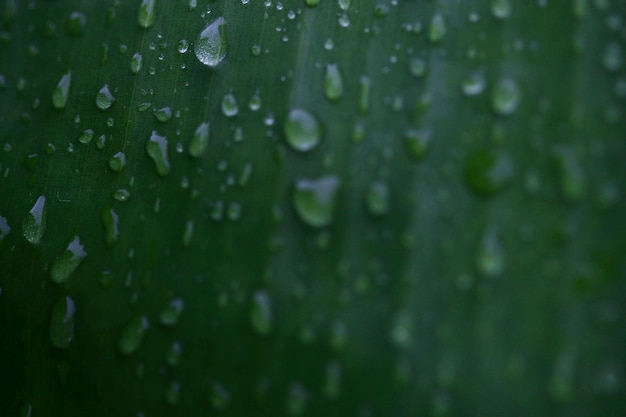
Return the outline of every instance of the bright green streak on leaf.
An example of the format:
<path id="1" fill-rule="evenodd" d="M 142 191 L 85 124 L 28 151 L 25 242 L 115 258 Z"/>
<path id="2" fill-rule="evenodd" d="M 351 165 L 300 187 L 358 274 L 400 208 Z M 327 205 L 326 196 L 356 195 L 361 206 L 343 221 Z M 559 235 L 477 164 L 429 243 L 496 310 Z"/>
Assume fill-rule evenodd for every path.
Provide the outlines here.
<path id="1" fill-rule="evenodd" d="M 59 284 L 66 282 L 69 277 L 78 267 L 87 255 L 87 253 L 82 245 L 78 236 L 75 236 L 63 253 L 60 255 L 52 266 L 50 276 L 51 280 L 56 283 Z"/>
<path id="2" fill-rule="evenodd" d="M 57 84 L 52 94 L 52 102 L 54 107 L 59 110 L 63 109 L 66 105 L 68 100 L 71 83 L 71 71 L 67 71 L 61 78 Z"/>
<path id="3" fill-rule="evenodd" d="M 74 301 L 69 296 L 61 296 L 54 305 L 51 316 L 49 326 L 49 335 L 51 343 L 55 346 L 61 349 L 68 349 L 74 337 L 74 327 L 75 323 L 74 316 L 76 310 Z"/>
<path id="4" fill-rule="evenodd" d="M 146 151 L 154 163 L 158 174 L 165 177 L 170 171 L 170 165 L 168 157 L 168 152 L 167 148 L 168 142 L 166 136 L 161 136 L 154 130 L 146 143 Z"/>

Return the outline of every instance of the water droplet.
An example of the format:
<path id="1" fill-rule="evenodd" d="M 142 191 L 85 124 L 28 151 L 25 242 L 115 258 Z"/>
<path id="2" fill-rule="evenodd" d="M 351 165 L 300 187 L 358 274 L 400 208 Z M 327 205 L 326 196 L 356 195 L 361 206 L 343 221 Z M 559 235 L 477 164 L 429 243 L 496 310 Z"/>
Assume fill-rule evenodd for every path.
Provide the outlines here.
<path id="1" fill-rule="evenodd" d="M 221 103 L 221 107 L 223 114 L 227 117 L 232 117 L 238 114 L 239 108 L 235 96 L 231 93 L 227 93 L 223 98 Z"/>
<path id="2" fill-rule="evenodd" d="M 339 186 L 339 180 L 333 176 L 325 176 L 315 180 L 303 179 L 296 182 L 293 192 L 293 197 L 292 201 L 296 211 L 303 222 L 312 227 L 320 228 L 329 225 L 332 221 L 336 197 Z"/>
<path id="3" fill-rule="evenodd" d="M 145 29 L 151 27 L 155 22 L 155 16 L 156 18 L 155 10 L 155 6 L 156 0 L 142 0 L 138 10 L 138 23 L 140 27 Z"/>
<path id="4" fill-rule="evenodd" d="M 587 187 L 584 172 L 573 150 L 563 148 L 558 150 L 556 156 L 556 160 L 559 176 L 559 183 L 561 191 L 564 197 L 571 201 L 579 201 L 585 196 Z"/>
<path id="5" fill-rule="evenodd" d="M 137 74 L 141 69 L 143 66 L 143 57 L 140 53 L 136 53 L 131 57 L 130 64 L 130 70 L 133 74 Z"/>
<path id="6" fill-rule="evenodd" d="M 311 113 L 301 109 L 294 109 L 290 111 L 283 127 L 288 144 L 295 150 L 300 151 L 308 151 L 317 146 L 320 141 L 321 133 L 321 129 L 317 120 Z"/>
<path id="7" fill-rule="evenodd" d="M 185 227 L 183 234 L 182 241 L 183 241 L 183 245 L 187 247 L 190 246 L 192 238 L 193 238 L 194 226 L 194 222 L 190 220 L 186 222 Z"/>
<path id="8" fill-rule="evenodd" d="M 324 394 L 329 398 L 333 399 L 338 397 L 340 395 L 341 387 L 340 388 L 341 382 L 342 370 L 340 364 L 334 361 L 329 362 L 326 368 L 326 376 L 323 389 Z"/>
<path id="9" fill-rule="evenodd" d="M 426 74 L 427 70 L 427 65 L 426 63 L 423 59 L 415 57 L 409 61 L 409 70 L 410 74 L 417 78 L 422 77 Z"/>
<path id="10" fill-rule="evenodd" d="M 521 91 L 517 82 L 511 78 L 505 77 L 498 80 L 493 89 L 491 99 L 492 107 L 497 114 L 504 116 L 512 114 L 517 110 L 521 97 Z"/>
<path id="11" fill-rule="evenodd" d="M 369 110 L 370 105 L 371 83 L 371 79 L 366 76 L 361 76 L 359 79 L 359 92 L 358 109 L 361 114 L 366 114 Z"/>
<path id="12" fill-rule="evenodd" d="M 66 26 L 69 34 L 73 37 L 78 37 L 82 35 L 86 26 L 86 19 L 85 15 L 79 12 L 72 12 L 69 16 L 67 20 Z"/>
<path id="13" fill-rule="evenodd" d="M 337 351 L 342 350 L 346 346 L 348 338 L 348 331 L 346 326 L 344 322 L 340 321 L 333 321 L 330 334 L 330 346 L 333 350 Z"/>
<path id="14" fill-rule="evenodd" d="M 7 218 L 0 216 L 0 242 L 7 236 L 11 229 L 11 228 L 8 223 Z"/>
<path id="15" fill-rule="evenodd" d="M 167 364 L 173 367 L 177 366 L 180 361 L 182 351 L 182 347 L 179 341 L 174 341 L 171 345 L 166 355 L 166 360 Z"/>
<path id="16" fill-rule="evenodd" d="M 81 143 L 86 144 L 90 143 L 93 138 L 94 132 L 92 129 L 87 129 L 79 136 L 78 141 Z"/>
<path id="17" fill-rule="evenodd" d="M 96 147 L 99 149 L 103 149 L 106 143 L 106 136 L 103 134 L 96 139 Z"/>
<path id="18" fill-rule="evenodd" d="M 303 414 L 306 408 L 308 397 L 307 391 L 305 389 L 299 382 L 295 382 L 290 385 L 288 394 L 286 402 L 286 410 L 289 415 L 294 416 L 299 416 Z"/>
<path id="19" fill-rule="evenodd" d="M 486 86 L 486 80 L 483 74 L 479 72 L 474 72 L 469 75 L 462 80 L 460 87 L 463 94 L 467 96 L 474 96 L 479 95 L 485 90 Z"/>
<path id="20" fill-rule="evenodd" d="M 602 56 L 602 62 L 606 70 L 612 72 L 618 71 L 622 67 L 624 59 L 621 45 L 616 42 L 610 42 L 605 48 L 604 52 Z"/>
<path id="21" fill-rule="evenodd" d="M 188 149 L 190 155 L 194 157 L 200 157 L 204 152 L 208 145 L 210 136 L 210 124 L 207 122 L 202 122 L 197 128 L 193 136 Z"/>
<path id="22" fill-rule="evenodd" d="M 185 39 L 181 39 L 178 44 L 177 47 L 178 52 L 182 54 L 186 53 L 189 47 L 189 42 Z"/>
<path id="23" fill-rule="evenodd" d="M 319 4 L 319 0 L 305 0 L 305 5 L 308 7 L 315 7 Z"/>
<path id="24" fill-rule="evenodd" d="M 149 319 L 145 316 L 137 316 L 130 321 L 123 329 L 117 343 L 118 350 L 125 355 L 129 355 L 135 352 L 139 349 L 145 338 L 146 333 L 150 326 Z"/>
<path id="25" fill-rule="evenodd" d="M 230 392 L 219 383 L 216 382 L 211 385 L 210 396 L 211 403 L 214 408 L 219 410 L 223 410 L 227 407 L 230 400 Z"/>
<path id="26" fill-rule="evenodd" d="M 388 188 L 386 183 L 381 181 L 377 181 L 370 184 L 367 191 L 366 199 L 367 207 L 369 211 L 372 215 L 379 216 L 383 215 L 387 213 L 389 209 L 389 193 Z"/>
<path id="27" fill-rule="evenodd" d="M 486 277 L 491 278 L 497 277 L 504 271 L 505 261 L 504 251 L 501 243 L 496 234 L 492 231 L 487 231 L 482 238 L 479 246 L 476 261 L 476 266 L 479 273 Z"/>
<path id="28" fill-rule="evenodd" d="M 205 28 L 198 37 L 194 45 L 194 52 L 197 58 L 201 63 L 210 67 L 215 67 L 225 58 L 227 46 L 225 34 L 225 26 L 226 22 L 224 18 L 219 17 Z"/>
<path id="29" fill-rule="evenodd" d="M 82 245 L 78 236 L 75 236 L 63 253 L 59 256 L 51 267 L 50 278 L 55 283 L 60 284 L 64 283 L 69 277 L 79 266 L 87 255 L 87 253 Z"/>
<path id="30" fill-rule="evenodd" d="M 113 197 L 116 200 L 120 202 L 127 202 L 130 196 L 130 192 L 128 190 L 124 189 L 119 189 L 114 192 Z"/>
<path id="31" fill-rule="evenodd" d="M 137 111 L 142 112 L 143 112 L 149 109 L 151 105 L 152 104 L 148 102 L 144 102 L 137 105 Z"/>
<path id="32" fill-rule="evenodd" d="M 101 214 L 101 218 L 103 223 L 105 235 L 105 242 L 107 246 L 112 247 L 117 241 L 119 237 L 119 216 L 113 209 L 109 207 L 105 207 Z"/>
<path id="33" fill-rule="evenodd" d="M 159 318 L 162 325 L 168 326 L 172 326 L 176 325 L 179 321 L 181 315 L 184 308 L 184 302 L 182 298 L 175 298 L 169 302 L 165 308 L 161 312 Z"/>
<path id="34" fill-rule="evenodd" d="M 172 116 L 172 111 L 170 107 L 164 107 L 160 108 L 153 111 L 153 114 L 157 120 L 163 123 L 164 123 L 170 120 Z"/>
<path id="35" fill-rule="evenodd" d="M 258 93 L 259 92 L 255 92 L 253 96 L 250 99 L 248 105 L 251 111 L 259 111 L 262 105 L 262 101 Z"/>
<path id="36" fill-rule="evenodd" d="M 510 0 L 491 0 L 491 9 L 492 13 L 495 17 L 500 19 L 504 19 L 508 18 L 511 14 L 511 5 Z"/>
<path id="37" fill-rule="evenodd" d="M 465 181 L 472 191 L 478 195 L 486 196 L 490 196 L 500 191 L 513 180 L 515 173 L 515 168 L 510 158 L 505 153 L 497 153 L 488 149 L 483 149 L 471 153 L 466 160 L 464 176 Z"/>
<path id="38" fill-rule="evenodd" d="M 150 156 L 154 163 L 158 174 L 165 177 L 170 171 L 170 166 L 167 148 L 168 142 L 166 136 L 160 136 L 156 131 L 152 131 L 151 136 L 146 143 L 146 150 L 148 155 Z"/>
<path id="39" fill-rule="evenodd" d="M 118 152 L 110 158 L 109 162 L 109 166 L 111 170 L 118 173 L 122 171 L 126 165 L 126 155 L 122 152 Z"/>
<path id="40" fill-rule="evenodd" d="M 30 243 L 35 244 L 39 243 L 45 231 L 46 225 L 46 198 L 43 196 L 39 196 L 37 200 L 27 216 L 25 218 L 22 225 L 23 233 L 24 236 Z"/>
<path id="41" fill-rule="evenodd" d="M 69 95 L 69 91 L 71 84 L 71 71 L 67 71 L 60 79 L 52 94 L 52 102 L 55 109 L 60 110 L 66 107 Z"/>
<path id="42" fill-rule="evenodd" d="M 265 290 L 257 290 L 253 297 L 250 315 L 251 324 L 255 331 L 262 335 L 266 335 L 270 333 L 273 324 L 271 302 L 269 295 Z"/>
<path id="43" fill-rule="evenodd" d="M 97 107 L 102 110 L 106 110 L 110 108 L 115 101 L 116 100 L 110 91 L 108 85 L 105 84 L 99 91 L 96 96 L 95 102 Z"/>
<path id="44" fill-rule="evenodd" d="M 447 33 L 447 29 L 445 20 L 442 15 L 436 14 L 431 19 L 428 31 L 428 36 L 429 40 L 433 43 L 437 43 L 441 41 Z"/>
<path id="45" fill-rule="evenodd" d="M 53 307 L 49 325 L 49 336 L 52 344 L 61 349 L 68 349 L 74 336 L 74 315 L 76 310 L 74 301 L 69 296 L 63 296 L 57 300 Z"/>
<path id="46" fill-rule="evenodd" d="M 326 73 L 324 79 L 324 92 L 327 99 L 332 102 L 339 100 L 343 96 L 344 92 L 344 85 L 342 76 L 337 65 L 335 64 L 329 64 L 326 68 Z"/>
<path id="47" fill-rule="evenodd" d="M 432 141 L 432 131 L 425 129 L 415 129 L 411 128 L 406 130 L 404 133 L 405 143 L 410 156 L 415 160 L 418 161 L 423 159 L 430 149 Z"/>
<path id="48" fill-rule="evenodd" d="M 411 316 L 406 312 L 402 311 L 397 313 L 396 314 L 392 321 L 390 332 L 390 338 L 393 345 L 400 349 L 408 349 L 413 343 L 414 336 L 413 321 Z"/>

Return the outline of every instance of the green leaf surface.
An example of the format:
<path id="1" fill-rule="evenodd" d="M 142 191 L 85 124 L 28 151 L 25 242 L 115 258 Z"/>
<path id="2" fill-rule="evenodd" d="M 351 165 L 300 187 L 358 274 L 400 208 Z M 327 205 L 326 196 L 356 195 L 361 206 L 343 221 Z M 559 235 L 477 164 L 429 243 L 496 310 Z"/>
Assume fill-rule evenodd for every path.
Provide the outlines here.
<path id="1" fill-rule="evenodd" d="M 154 416 L 171 415 L 278 416 L 613 416 L 626 410 L 626 199 L 626 64 L 626 7 L 618 0 L 535 1 L 353 0 L 30 1 L 4 0 L 0 10 L 0 416 Z"/>

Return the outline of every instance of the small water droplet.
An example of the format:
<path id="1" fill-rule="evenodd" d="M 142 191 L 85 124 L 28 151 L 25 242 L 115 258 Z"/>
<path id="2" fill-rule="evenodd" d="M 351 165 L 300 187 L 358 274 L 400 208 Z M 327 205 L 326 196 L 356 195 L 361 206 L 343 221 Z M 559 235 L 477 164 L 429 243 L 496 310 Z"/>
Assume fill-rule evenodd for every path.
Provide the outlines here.
<path id="1" fill-rule="evenodd" d="M 414 160 L 418 161 L 423 159 L 430 149 L 432 141 L 432 131 L 425 129 L 415 129 L 411 128 L 406 130 L 404 133 L 405 142 L 410 155 Z"/>
<path id="2" fill-rule="evenodd" d="M 143 56 L 139 53 L 138 52 L 132 55 L 130 62 L 130 71 L 134 74 L 136 74 L 142 69 L 143 65 Z"/>
<path id="3" fill-rule="evenodd" d="M 0 242 L 7 236 L 11 229 L 11 227 L 9 226 L 7 218 L 0 216 Z"/>
<path id="4" fill-rule="evenodd" d="M 186 222 L 182 240 L 183 241 L 183 245 L 187 247 L 191 245 L 191 241 L 193 237 L 194 227 L 194 222 L 190 220 Z"/>
<path id="5" fill-rule="evenodd" d="M 421 58 L 415 57 L 409 61 L 409 70 L 410 74 L 417 78 L 422 77 L 426 74 L 427 70 L 427 65 L 425 61 Z"/>
<path id="6" fill-rule="evenodd" d="M 308 395 L 306 390 L 299 382 L 295 382 L 290 385 L 289 390 L 287 397 L 286 404 L 286 410 L 289 415 L 294 416 L 298 416 L 302 415 L 305 411 L 308 399 Z"/>
<path id="7" fill-rule="evenodd" d="M 366 76 L 361 76 L 359 79 L 359 92 L 358 109 L 361 114 L 366 114 L 369 110 L 370 106 L 371 84 L 371 79 Z"/>
<path id="8" fill-rule="evenodd" d="M 224 18 L 219 17 L 205 28 L 198 37 L 194 45 L 194 52 L 197 58 L 201 63 L 210 67 L 215 67 L 225 58 L 227 47 L 225 32 L 225 26 L 226 22 Z"/>
<path id="9" fill-rule="evenodd" d="M 271 302 L 269 295 L 265 290 L 259 290 L 254 293 L 250 314 L 250 321 L 255 331 L 262 335 L 266 335 L 270 333 L 273 324 Z"/>
<path id="10" fill-rule="evenodd" d="M 185 39 L 181 39 L 178 44 L 177 47 L 178 52 L 182 54 L 186 53 L 188 50 L 189 46 L 189 42 Z"/>
<path id="11" fill-rule="evenodd" d="M 170 171 L 170 165 L 168 157 L 168 152 L 167 148 L 168 142 L 166 136 L 160 136 L 156 131 L 152 131 L 151 135 L 146 144 L 146 151 L 154 163 L 158 174 L 162 176 L 168 175 Z"/>
<path id="12" fill-rule="evenodd" d="M 109 207 L 105 207 L 101 214 L 101 218 L 103 223 L 105 235 L 105 242 L 107 246 L 112 247 L 117 241 L 119 237 L 119 216 L 113 209 Z"/>
<path id="13" fill-rule="evenodd" d="M 486 86 L 486 80 L 483 74 L 479 72 L 474 72 L 469 75 L 462 80 L 460 85 L 461 91 L 464 95 L 469 96 L 474 96 L 479 95 L 485 90 Z"/>
<path id="14" fill-rule="evenodd" d="M 40 195 L 27 216 L 25 218 L 22 225 L 23 235 L 29 243 L 35 244 L 39 243 L 46 229 L 46 197 Z"/>
<path id="15" fill-rule="evenodd" d="M 476 262 L 476 266 L 479 273 L 486 277 L 491 278 L 497 277 L 504 271 L 505 261 L 504 251 L 501 243 L 495 232 L 490 230 L 485 233 L 480 242 Z"/>
<path id="16" fill-rule="evenodd" d="M 142 0 L 138 10 L 138 23 L 140 27 L 145 29 L 151 27 L 155 22 L 156 15 L 155 10 L 155 6 L 156 0 Z"/>
<path id="17" fill-rule="evenodd" d="M 149 319 L 145 316 L 136 316 L 124 327 L 118 340 L 117 347 L 121 354 L 130 355 L 138 350 L 145 339 L 146 333 L 150 326 Z"/>
<path id="18" fill-rule="evenodd" d="M 211 403 L 214 408 L 219 410 L 223 410 L 227 407 L 230 400 L 230 394 L 228 390 L 222 385 L 220 383 L 214 382 L 211 386 L 210 393 L 210 397 Z"/>
<path id="19" fill-rule="evenodd" d="M 386 214 L 389 209 L 389 192 L 387 184 L 382 181 L 374 181 L 368 188 L 366 198 L 367 208 L 372 215 L 379 216 Z"/>
<path id="20" fill-rule="evenodd" d="M 518 108 L 521 97 L 521 91 L 517 82 L 513 79 L 508 77 L 500 78 L 493 88 L 491 99 L 492 107 L 497 114 L 504 116 L 514 113 Z"/>
<path id="21" fill-rule="evenodd" d="M 340 364 L 337 362 L 333 361 L 328 363 L 326 367 L 326 376 L 324 384 L 323 391 L 326 397 L 333 399 L 339 397 L 341 390 L 341 384 L 342 370 Z"/>
<path id="22" fill-rule="evenodd" d="M 395 314 L 392 321 L 390 332 L 390 338 L 393 345 L 400 349 L 408 349 L 413 343 L 414 336 L 413 321 L 412 317 L 406 311 L 402 311 Z"/>
<path id="23" fill-rule="evenodd" d="M 511 9 L 512 9 L 510 0 L 491 0 L 491 9 L 492 13 L 496 18 L 501 19 L 505 19 L 511 16 Z"/>
<path id="24" fill-rule="evenodd" d="M 172 116 L 172 112 L 171 108 L 166 106 L 158 109 L 153 110 L 153 114 L 157 120 L 163 123 L 164 123 L 170 120 Z"/>
<path id="25" fill-rule="evenodd" d="M 74 301 L 68 296 L 63 296 L 57 300 L 53 307 L 49 325 L 49 336 L 52 344 L 61 349 L 68 349 L 74 336 L 74 315 L 76 310 Z"/>
<path id="26" fill-rule="evenodd" d="M 332 221 L 336 197 L 339 186 L 339 180 L 333 176 L 325 176 L 318 179 L 303 179 L 296 182 L 293 192 L 292 201 L 296 211 L 303 222 L 312 227 L 320 228 L 329 225 Z"/>
<path id="27" fill-rule="evenodd" d="M 188 151 L 190 155 L 197 158 L 201 156 L 204 152 L 208 145 L 210 136 L 210 124 L 207 122 L 203 122 L 197 127 L 190 143 Z"/>
<path id="28" fill-rule="evenodd" d="M 78 141 L 81 143 L 86 144 L 90 143 L 93 138 L 94 132 L 92 129 L 87 129 L 78 137 Z"/>
<path id="29" fill-rule="evenodd" d="M 71 84 L 71 78 L 72 72 L 68 70 L 60 79 L 52 94 L 52 102 L 55 109 L 60 110 L 66 107 L 69 95 L 69 91 Z"/>
<path id="30" fill-rule="evenodd" d="M 258 93 L 259 92 L 255 92 L 248 102 L 248 105 L 251 111 L 259 111 L 262 105 L 262 101 Z"/>
<path id="31" fill-rule="evenodd" d="M 472 152 L 466 159 L 464 177 L 466 183 L 475 194 L 483 196 L 490 196 L 495 194 L 500 191 L 513 180 L 515 173 L 515 168 L 513 162 L 506 154 L 485 149 Z"/>
<path id="32" fill-rule="evenodd" d="M 96 96 L 95 102 L 97 107 L 102 110 L 106 110 L 110 108 L 116 100 L 110 91 L 108 85 L 105 84 L 99 91 Z"/>
<path id="33" fill-rule="evenodd" d="M 75 236 L 63 253 L 59 256 L 51 267 L 50 278 L 55 283 L 60 284 L 66 282 L 69 277 L 79 266 L 87 255 L 87 253 L 82 245 L 78 236 Z"/>
<path id="34" fill-rule="evenodd" d="M 173 367 L 177 366 L 180 361 L 182 351 L 182 347 L 180 342 L 174 341 L 171 345 L 166 355 L 166 361 L 169 366 Z"/>
<path id="35" fill-rule="evenodd" d="M 429 40 L 433 43 L 437 43 L 441 41 L 445 36 L 447 32 L 447 28 L 445 20 L 441 14 L 435 14 L 431 19 L 428 31 L 428 36 Z"/>
<path id="36" fill-rule="evenodd" d="M 326 73 L 324 79 L 324 92 L 327 99 L 332 102 L 339 100 L 343 96 L 344 92 L 344 85 L 342 76 L 340 70 L 336 64 L 329 64 L 326 68 Z"/>
<path id="37" fill-rule="evenodd" d="M 231 93 L 227 93 L 223 98 L 221 103 L 221 107 L 223 114 L 227 117 L 232 117 L 238 114 L 239 108 L 235 96 Z"/>
<path id="38" fill-rule="evenodd" d="M 288 115 L 283 127 L 286 136 L 287 142 L 294 150 L 306 152 L 314 148 L 319 144 L 321 135 L 321 129 L 317 120 L 311 113 L 301 109 L 292 109 Z"/>
<path id="39" fill-rule="evenodd" d="M 184 308 L 184 302 L 182 298 L 175 298 L 168 303 L 166 307 L 162 310 L 159 316 L 160 323 L 165 326 L 172 326 L 176 325 L 179 321 L 181 315 Z"/>
<path id="40" fill-rule="evenodd" d="M 122 171 L 126 165 L 126 155 L 122 152 L 118 152 L 110 158 L 109 162 L 109 166 L 111 170 L 118 173 Z"/>
<path id="41" fill-rule="evenodd" d="M 616 42 L 612 42 L 607 44 L 603 53 L 602 58 L 602 62 L 606 70 L 612 72 L 616 72 L 622 67 L 624 59 L 623 54 L 622 48 L 620 44 Z"/>
<path id="42" fill-rule="evenodd" d="M 69 16 L 67 20 L 66 26 L 69 34 L 73 37 L 78 37 L 82 35 L 86 26 L 86 19 L 85 15 L 79 12 L 72 12 Z"/>
<path id="43" fill-rule="evenodd" d="M 130 197 L 130 193 L 128 190 L 124 189 L 119 189 L 114 192 L 113 197 L 116 200 L 120 202 L 127 202 Z"/>

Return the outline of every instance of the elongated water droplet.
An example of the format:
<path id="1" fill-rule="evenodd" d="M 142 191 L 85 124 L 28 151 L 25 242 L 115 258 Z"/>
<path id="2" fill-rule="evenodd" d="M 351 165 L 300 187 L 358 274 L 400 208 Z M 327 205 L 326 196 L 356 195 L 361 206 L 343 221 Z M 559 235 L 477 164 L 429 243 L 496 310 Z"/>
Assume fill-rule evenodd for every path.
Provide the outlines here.
<path id="1" fill-rule="evenodd" d="M 155 12 L 155 6 L 156 0 L 142 0 L 138 10 L 138 23 L 140 27 L 145 29 L 151 27 L 155 22 L 156 13 Z"/>
<path id="2" fill-rule="evenodd" d="M 164 123 L 170 120 L 172 116 L 172 112 L 171 108 L 166 106 L 158 109 L 153 110 L 153 114 L 157 120 Z"/>
<path id="3" fill-rule="evenodd" d="M 227 93 L 223 98 L 221 104 L 221 108 L 224 115 L 228 117 L 232 117 L 238 114 L 239 108 L 235 96 L 231 93 Z"/>
<path id="4" fill-rule="evenodd" d="M 370 107 L 371 83 L 371 79 L 366 76 L 361 76 L 359 79 L 359 94 L 358 109 L 360 113 L 364 114 L 368 112 Z"/>
<path id="5" fill-rule="evenodd" d="M 498 153 L 486 149 L 482 149 L 474 152 L 468 156 L 465 166 L 464 178 L 467 184 L 474 193 L 484 196 L 490 196 L 502 190 L 505 186 L 511 182 L 515 174 L 515 168 L 510 158 L 505 153 Z"/>
<path id="6" fill-rule="evenodd" d="M 383 215 L 387 213 L 389 209 L 389 193 L 388 188 L 386 183 L 381 181 L 377 181 L 370 184 L 367 191 L 366 200 L 367 206 L 369 211 L 372 215 L 379 216 Z"/>
<path id="7" fill-rule="evenodd" d="M 305 413 L 308 400 L 308 394 L 305 388 L 299 382 L 295 382 L 290 385 L 289 390 L 286 401 L 286 410 L 288 415 L 295 416 L 299 416 Z"/>
<path id="8" fill-rule="evenodd" d="M 505 260 L 504 251 L 501 243 L 496 234 L 492 231 L 487 231 L 482 238 L 480 243 L 476 261 L 476 265 L 479 273 L 486 277 L 491 278 L 497 277 L 503 272 L 505 265 Z"/>
<path id="9" fill-rule="evenodd" d="M 517 110 L 521 97 L 521 91 L 518 84 L 514 79 L 507 77 L 499 79 L 495 85 L 494 85 L 491 97 L 491 101 L 493 109 L 497 114 L 504 116 L 512 114 Z"/>
<path id="10" fill-rule="evenodd" d="M 109 166 L 111 170 L 118 173 L 122 171 L 126 165 L 126 155 L 122 152 L 118 152 L 110 158 L 109 162 Z"/>
<path id="11" fill-rule="evenodd" d="M 333 176 L 325 176 L 315 180 L 303 179 L 296 182 L 293 192 L 293 196 L 292 200 L 296 211 L 303 222 L 312 227 L 320 228 L 328 225 L 332 222 L 336 196 L 339 186 L 339 180 Z"/>
<path id="12" fill-rule="evenodd" d="M 210 67 L 215 67 L 226 57 L 227 47 L 225 32 L 225 26 L 226 22 L 224 18 L 219 17 L 205 28 L 198 37 L 194 45 L 194 52 L 197 58 L 201 63 Z"/>
<path id="13" fill-rule="evenodd" d="M 53 308 L 49 325 L 49 336 L 52 344 L 57 347 L 63 349 L 68 349 L 74 336 L 74 315 L 76 310 L 74 301 L 69 296 L 64 296 L 57 300 Z"/>
<path id="14" fill-rule="evenodd" d="M 332 102 L 339 100 L 343 96 L 344 92 L 344 85 L 342 76 L 340 70 L 336 64 L 329 64 L 326 68 L 326 74 L 324 80 L 324 92 L 328 100 Z"/>
<path id="15" fill-rule="evenodd" d="M 11 227 L 9 226 L 7 218 L 0 216 L 0 242 L 7 236 L 11 229 Z"/>
<path id="16" fill-rule="evenodd" d="M 54 107 L 59 110 L 63 109 L 66 105 L 68 100 L 69 95 L 69 91 L 71 84 L 71 78 L 72 72 L 68 70 L 60 79 L 52 94 L 52 102 Z"/>
<path id="17" fill-rule="evenodd" d="M 110 91 L 108 85 L 104 85 L 99 91 L 96 96 L 95 102 L 97 107 L 102 110 L 106 110 L 110 108 L 116 100 Z"/>
<path id="18" fill-rule="evenodd" d="M 429 40 L 433 43 L 437 43 L 441 41 L 445 36 L 447 32 L 447 28 L 445 20 L 442 15 L 436 14 L 431 19 L 428 31 L 428 36 Z"/>
<path id="19" fill-rule="evenodd" d="M 340 364 L 334 361 L 329 363 L 326 368 L 326 376 L 323 389 L 324 394 L 329 398 L 336 398 L 340 395 L 341 387 L 341 376 L 342 372 Z"/>
<path id="20" fill-rule="evenodd" d="M 22 226 L 23 235 L 30 243 L 35 244 L 39 243 L 46 229 L 46 198 L 43 196 L 39 196 L 37 200 L 27 216 L 24 219 Z"/>
<path id="21" fill-rule="evenodd" d="M 292 109 L 289 114 L 283 126 L 287 142 L 294 150 L 301 151 L 308 151 L 317 146 L 320 141 L 321 133 L 321 129 L 317 120 L 311 113 L 301 109 Z"/>
<path id="22" fill-rule="evenodd" d="M 183 241 L 183 245 L 187 247 L 191 245 L 191 241 L 193 237 L 194 227 L 194 222 L 190 220 L 186 222 L 182 240 Z"/>
<path id="23" fill-rule="evenodd" d="M 172 326 L 176 325 L 179 321 L 181 315 L 184 308 L 184 302 L 182 298 L 177 298 L 170 301 L 164 309 L 160 312 L 159 319 L 161 324 L 167 326 Z"/>
<path id="24" fill-rule="evenodd" d="M 79 266 L 87 255 L 87 253 L 82 245 L 78 236 L 75 236 L 63 253 L 55 261 L 51 268 L 50 277 L 52 281 L 58 284 L 64 283 L 69 277 Z"/>
<path id="25" fill-rule="evenodd" d="M 66 26 L 69 34 L 73 37 L 78 37 L 82 35 L 86 26 L 86 19 L 85 15 L 79 12 L 72 12 L 69 16 L 67 20 Z"/>
<path id="26" fill-rule="evenodd" d="M 421 58 L 415 57 L 410 60 L 409 65 L 409 71 L 413 76 L 417 78 L 422 77 L 426 74 L 427 70 L 427 65 L 425 61 Z"/>
<path id="27" fill-rule="evenodd" d="M 112 247 L 117 241 L 119 237 L 119 218 L 117 214 L 113 209 L 109 207 L 105 207 L 102 212 L 101 217 L 103 223 L 105 235 L 105 242 L 107 246 Z"/>
<path id="28" fill-rule="evenodd" d="M 432 131 L 425 129 L 407 129 L 404 133 L 405 143 L 410 156 L 417 161 L 422 160 L 429 150 L 432 142 Z"/>
<path id="29" fill-rule="evenodd" d="M 166 136 L 161 136 L 154 130 L 146 143 L 146 150 L 148 155 L 150 156 L 154 163 L 158 174 L 165 177 L 170 171 L 170 165 L 168 157 L 168 152 L 167 148 L 168 142 Z"/>
<path id="30" fill-rule="evenodd" d="M 145 316 L 137 316 L 130 321 L 123 329 L 117 343 L 118 350 L 125 355 L 130 355 L 138 350 L 145 339 L 146 333 L 150 326 L 149 319 Z"/>
<path id="31" fill-rule="evenodd" d="M 265 335 L 269 334 L 272 328 L 272 314 L 271 301 L 268 293 L 262 289 L 254 293 L 250 314 L 250 318 L 252 326 L 259 334 Z"/>
<path id="32" fill-rule="evenodd" d="M 143 56 L 139 53 L 135 53 L 132 57 L 130 61 L 130 71 L 134 74 L 136 74 L 142 69 L 143 65 Z"/>
<path id="33" fill-rule="evenodd" d="M 188 149 L 190 155 L 194 157 L 199 157 L 203 154 L 207 147 L 209 142 L 210 134 L 210 124 L 207 122 L 202 122 L 197 128 L 193 136 Z"/>

